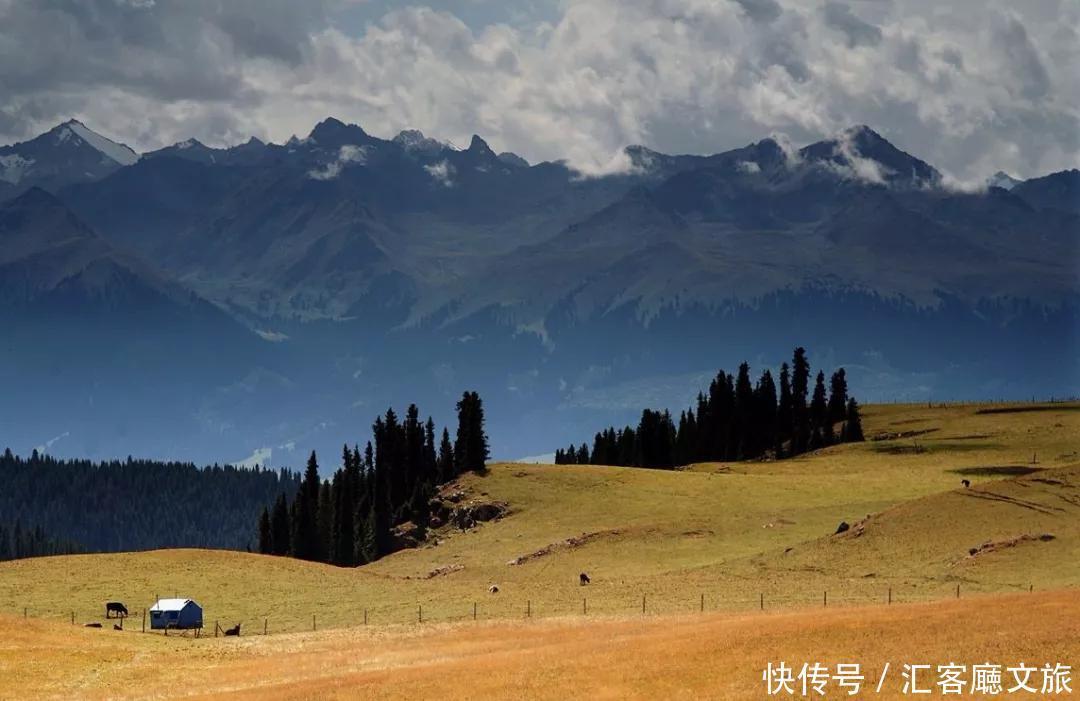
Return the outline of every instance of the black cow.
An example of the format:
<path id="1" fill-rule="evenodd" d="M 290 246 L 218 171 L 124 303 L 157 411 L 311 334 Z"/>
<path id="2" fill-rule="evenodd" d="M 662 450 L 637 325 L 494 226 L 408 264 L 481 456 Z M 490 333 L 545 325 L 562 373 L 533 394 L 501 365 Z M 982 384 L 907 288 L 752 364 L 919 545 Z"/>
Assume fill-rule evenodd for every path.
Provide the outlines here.
<path id="1" fill-rule="evenodd" d="M 962 483 L 965 488 L 969 488 L 971 483 L 968 479 L 964 479 L 963 478 Z"/>
<path id="2" fill-rule="evenodd" d="M 241 625 L 239 622 L 235 627 L 224 630 L 224 636 L 228 637 L 233 636 L 238 637 L 240 634 L 240 629 Z"/>
<path id="3" fill-rule="evenodd" d="M 124 604 L 120 602 L 106 602 L 106 618 L 111 618 L 115 617 L 120 618 L 128 617 L 128 610 Z"/>
<path id="4" fill-rule="evenodd" d="M 591 581 L 589 577 L 586 573 L 581 573 L 579 576 L 579 581 L 581 586 L 588 585 Z"/>

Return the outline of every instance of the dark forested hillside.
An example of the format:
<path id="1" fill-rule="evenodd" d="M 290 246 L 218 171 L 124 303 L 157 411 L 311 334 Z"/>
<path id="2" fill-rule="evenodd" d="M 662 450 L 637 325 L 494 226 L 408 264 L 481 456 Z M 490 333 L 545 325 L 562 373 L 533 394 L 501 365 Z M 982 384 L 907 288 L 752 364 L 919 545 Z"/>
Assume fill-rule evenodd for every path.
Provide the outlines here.
<path id="1" fill-rule="evenodd" d="M 297 490 L 300 476 L 288 471 L 253 470 L 217 465 L 201 468 L 191 464 L 132 460 L 95 463 L 81 460 L 59 460 L 34 453 L 26 460 L 6 451 L 0 458 L 0 528 L 14 536 L 16 525 L 36 536 L 43 546 L 22 554 L 47 554 L 51 552 L 78 550 L 91 552 L 136 550 L 169 547 L 254 548 L 257 542 L 256 522 L 263 505 L 284 494 L 290 498 Z"/>
<path id="2" fill-rule="evenodd" d="M 444 428 L 439 441 L 433 419 L 422 422 L 417 405 L 410 405 L 401 421 L 392 407 L 375 419 L 372 429 L 373 437 L 361 455 L 359 447 L 344 446 L 341 466 L 330 480 L 321 480 L 316 453 L 311 453 L 299 490 L 290 505 L 283 495 L 264 508 L 258 522 L 258 550 L 265 554 L 283 555 L 347 566 L 366 564 L 406 546 L 405 542 L 423 538 L 427 527 L 435 525 L 436 516 L 430 512 L 430 502 L 438 486 L 466 472 L 484 472 L 489 454 L 482 401 L 476 392 L 465 392 L 457 405 L 458 425 L 453 443 L 448 429 Z"/>
<path id="3" fill-rule="evenodd" d="M 749 363 L 740 364 L 737 376 L 720 371 L 707 390 L 698 394 L 696 407 L 683 411 L 676 423 L 669 411 L 643 410 L 638 427 L 610 428 L 596 434 L 591 452 L 587 444 L 555 450 L 555 464 L 590 464 L 628 466 L 665 469 L 697 462 L 789 457 L 840 442 L 856 442 L 864 440 L 858 404 L 848 393 L 846 373 L 843 367 L 832 373 L 827 391 L 824 371 L 818 371 L 811 394 L 810 388 L 811 368 L 805 349 L 799 346 L 794 351 L 791 365 L 781 364 L 778 388 L 771 371 L 766 369 L 756 384 L 752 383 Z"/>

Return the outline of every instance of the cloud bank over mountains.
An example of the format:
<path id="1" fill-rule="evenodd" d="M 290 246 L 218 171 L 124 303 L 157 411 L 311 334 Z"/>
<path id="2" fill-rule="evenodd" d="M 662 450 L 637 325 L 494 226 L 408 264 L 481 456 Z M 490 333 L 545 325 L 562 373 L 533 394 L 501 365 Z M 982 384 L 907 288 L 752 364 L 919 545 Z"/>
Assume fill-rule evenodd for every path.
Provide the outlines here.
<path id="1" fill-rule="evenodd" d="M 627 166 L 620 149 L 637 142 L 664 152 L 716 153 L 775 131 L 804 144 L 856 123 L 872 123 L 896 143 L 931 154 L 950 180 L 977 181 L 1000 169 L 1023 178 L 1080 164 L 1080 97 L 1075 77 L 1080 71 L 1080 5 L 1062 0 L 1029 3 L 909 0 L 803 2 L 799 0 L 575 0 L 522 2 L 522 13 L 510 15 L 487 0 L 392 8 L 390 3 L 255 1 L 84 0 L 30 3 L 0 0 L 0 143 L 20 140 L 73 116 L 146 151 L 193 137 L 213 146 L 240 143 L 252 136 L 281 143 L 330 113 L 385 138 L 411 127 L 464 146 L 472 133 L 482 133 L 497 151 L 512 150 L 533 161 L 563 158 L 587 173 Z"/>

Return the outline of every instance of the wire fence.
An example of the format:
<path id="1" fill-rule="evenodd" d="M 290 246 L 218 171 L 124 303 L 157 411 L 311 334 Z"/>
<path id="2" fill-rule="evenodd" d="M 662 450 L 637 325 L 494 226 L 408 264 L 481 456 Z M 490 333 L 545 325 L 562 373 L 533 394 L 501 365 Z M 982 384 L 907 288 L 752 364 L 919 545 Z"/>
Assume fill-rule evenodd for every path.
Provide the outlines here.
<path id="1" fill-rule="evenodd" d="M 341 602 L 335 606 L 320 606 L 302 614 L 296 606 L 283 613 L 253 616 L 225 610 L 204 611 L 202 631 L 153 630 L 146 609 L 132 609 L 126 617 L 107 617 L 105 607 L 92 611 L 85 608 L 62 610 L 26 606 L 16 612 L 24 617 L 68 622 L 75 626 L 108 628 L 151 634 L 200 638 L 223 636 L 226 630 L 240 623 L 236 634 L 244 636 L 303 632 L 364 626 L 390 626 L 547 619 L 588 619 L 730 613 L 735 614 L 789 612 L 803 610 L 929 602 L 1005 593 L 1035 592 L 1034 584 L 990 589 L 979 587 L 965 590 L 964 585 L 951 583 L 947 588 L 913 589 L 909 586 L 884 586 L 857 590 L 831 589 L 780 593 L 767 591 L 747 592 L 734 597 L 713 592 L 641 594 L 609 594 L 582 587 L 581 597 L 509 597 L 496 592 L 470 601 L 429 600 L 365 606 L 362 602 Z"/>

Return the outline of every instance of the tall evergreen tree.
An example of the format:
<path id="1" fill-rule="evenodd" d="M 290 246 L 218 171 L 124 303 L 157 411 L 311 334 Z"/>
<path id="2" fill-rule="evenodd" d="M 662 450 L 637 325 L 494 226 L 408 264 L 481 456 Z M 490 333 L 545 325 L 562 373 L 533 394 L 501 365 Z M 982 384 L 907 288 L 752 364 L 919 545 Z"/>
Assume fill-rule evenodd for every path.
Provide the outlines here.
<path id="1" fill-rule="evenodd" d="M 861 442 L 865 440 L 861 423 L 861 418 L 858 404 L 854 398 L 850 398 L 847 406 L 846 419 L 843 431 L 843 440 L 846 442 Z"/>
<path id="2" fill-rule="evenodd" d="M 434 420 L 429 416 L 424 428 L 423 465 L 423 469 L 424 479 L 432 484 L 440 484 L 439 477 L 436 438 L 435 432 L 436 430 Z"/>
<path id="3" fill-rule="evenodd" d="M 780 378 L 780 389 L 777 412 L 777 439 L 776 452 L 778 457 L 783 457 L 783 444 L 792 440 L 794 423 L 794 400 L 791 387 L 789 366 L 785 363 L 781 365 Z"/>
<path id="4" fill-rule="evenodd" d="M 759 380 L 754 392 L 754 413 L 753 424 L 756 437 L 755 443 L 756 447 L 755 455 L 761 455 L 770 450 L 775 450 L 778 439 L 778 403 L 775 383 L 769 370 L 765 370 Z"/>
<path id="5" fill-rule="evenodd" d="M 846 378 L 846 373 L 844 369 L 840 368 L 832 374 L 830 382 L 830 394 L 828 404 L 829 421 L 834 424 L 844 421 L 846 416 L 847 408 L 848 393 Z"/>
<path id="6" fill-rule="evenodd" d="M 828 408 L 824 381 L 825 379 L 824 372 L 820 371 L 817 375 L 810 407 L 810 412 L 814 446 L 816 448 L 832 443 L 832 427 L 828 420 Z"/>
<path id="7" fill-rule="evenodd" d="M 458 415 L 457 439 L 454 446 L 454 454 L 457 474 L 469 471 L 481 473 L 486 469 L 486 461 L 490 457 L 487 437 L 484 431 L 484 413 L 481 399 L 476 392 L 465 392 L 457 405 Z"/>
<path id="8" fill-rule="evenodd" d="M 273 551 L 273 544 L 269 510 L 264 506 L 259 522 L 259 552 L 263 554 L 271 554 Z"/>
<path id="9" fill-rule="evenodd" d="M 271 534 L 272 554 L 282 556 L 290 554 L 292 529 L 290 521 L 290 515 L 285 493 L 281 493 L 275 503 L 271 518 Z"/>
<path id="10" fill-rule="evenodd" d="M 809 441 L 811 424 L 807 404 L 808 387 L 810 372 L 810 367 L 804 347 L 797 347 L 793 353 L 792 376 L 792 403 L 793 425 L 792 434 L 795 454 L 804 452 Z"/>
<path id="11" fill-rule="evenodd" d="M 454 453 L 448 430 L 444 427 L 440 443 L 437 460 L 438 464 L 438 480 L 439 484 L 448 482 L 456 476 Z"/>
<path id="12" fill-rule="evenodd" d="M 294 512 L 291 516 L 293 531 L 293 555 L 301 559 L 316 560 L 320 558 L 320 536 L 318 522 L 318 516 L 320 485 L 317 457 L 314 451 L 310 455 L 299 491 L 293 505 Z"/>
<path id="13" fill-rule="evenodd" d="M 755 456 L 758 449 L 754 424 L 754 393 L 750 378 L 749 363 L 743 362 L 739 368 L 734 390 L 733 441 L 733 458 L 740 459 Z"/>
<path id="14" fill-rule="evenodd" d="M 334 518 L 334 502 L 330 482 L 324 481 L 320 484 L 317 514 L 318 544 L 315 558 L 322 562 L 330 562 L 334 552 L 334 536 L 333 532 Z"/>

